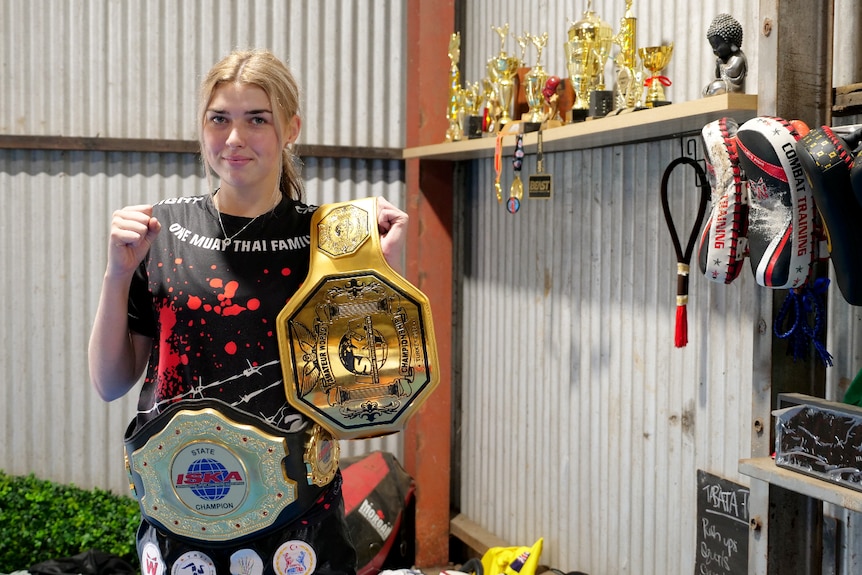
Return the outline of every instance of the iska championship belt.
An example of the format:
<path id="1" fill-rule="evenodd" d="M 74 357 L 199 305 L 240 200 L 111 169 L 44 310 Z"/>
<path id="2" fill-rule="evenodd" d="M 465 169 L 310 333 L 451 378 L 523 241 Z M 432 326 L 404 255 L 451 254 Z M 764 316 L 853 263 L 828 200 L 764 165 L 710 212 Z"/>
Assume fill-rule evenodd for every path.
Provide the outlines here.
<path id="1" fill-rule="evenodd" d="M 208 544 L 254 537 L 290 523 L 304 514 L 320 497 L 323 489 L 336 475 L 339 457 L 339 446 L 329 433 L 316 424 L 301 432 L 287 433 L 215 399 L 200 399 L 177 402 L 138 429 L 132 421 L 125 438 L 126 467 L 131 487 L 147 520 L 179 538 Z"/>
<path id="2" fill-rule="evenodd" d="M 289 403 L 340 439 L 368 438 L 400 431 L 437 385 L 440 375 L 430 307 L 426 296 L 391 268 L 383 257 L 377 223 L 376 197 L 320 206 L 313 216 L 311 227 L 311 253 L 308 277 L 277 317 L 277 329 L 286 394 Z"/>

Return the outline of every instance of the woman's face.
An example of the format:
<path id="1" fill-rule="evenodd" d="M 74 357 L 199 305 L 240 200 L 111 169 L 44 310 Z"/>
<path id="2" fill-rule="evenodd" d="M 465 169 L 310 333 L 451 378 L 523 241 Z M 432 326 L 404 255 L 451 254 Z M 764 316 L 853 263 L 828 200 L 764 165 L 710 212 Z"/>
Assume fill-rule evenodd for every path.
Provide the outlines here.
<path id="1" fill-rule="evenodd" d="M 209 164 L 220 178 L 222 189 L 242 192 L 271 193 L 276 189 L 280 171 L 282 146 L 295 141 L 299 130 L 299 118 L 295 116 L 282 127 L 282 137 L 280 142 L 276 120 L 268 95 L 259 85 L 228 83 L 216 87 L 205 114 L 203 132 L 204 154 Z"/>

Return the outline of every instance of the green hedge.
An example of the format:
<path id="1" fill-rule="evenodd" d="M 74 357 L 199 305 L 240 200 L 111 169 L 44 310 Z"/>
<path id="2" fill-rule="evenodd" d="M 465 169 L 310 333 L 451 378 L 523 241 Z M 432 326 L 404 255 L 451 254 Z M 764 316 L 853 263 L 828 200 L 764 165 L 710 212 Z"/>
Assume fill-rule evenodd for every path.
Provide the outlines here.
<path id="1" fill-rule="evenodd" d="M 95 549 L 121 557 L 137 569 L 138 563 L 135 547 L 135 535 L 140 517 L 139 505 L 132 498 L 119 496 L 101 489 L 84 490 L 73 485 L 62 485 L 30 476 L 10 476 L 0 470 L 0 562 L 0 573 L 9 573 L 27 568 L 39 562 L 73 556 L 91 549 Z"/>

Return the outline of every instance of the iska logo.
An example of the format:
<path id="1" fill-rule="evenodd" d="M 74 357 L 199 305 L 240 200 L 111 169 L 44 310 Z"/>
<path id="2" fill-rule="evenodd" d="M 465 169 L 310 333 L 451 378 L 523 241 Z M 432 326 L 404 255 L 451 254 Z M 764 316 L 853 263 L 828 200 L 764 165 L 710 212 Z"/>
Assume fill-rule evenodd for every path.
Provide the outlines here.
<path id="1" fill-rule="evenodd" d="M 180 499 L 190 508 L 205 515 L 220 515 L 234 511 L 246 496 L 246 483 L 244 469 L 240 461 L 223 446 L 215 443 L 199 442 L 183 448 L 172 464 L 174 489 Z"/>
<path id="2" fill-rule="evenodd" d="M 193 486 L 193 491 L 201 490 L 201 497 L 209 499 L 221 499 L 225 494 L 217 495 L 223 491 L 229 490 L 231 482 L 244 481 L 239 471 L 228 471 L 217 459 L 203 458 L 192 462 L 187 472 L 177 475 L 176 486 L 188 485 Z M 216 495 L 206 495 L 211 491 Z"/>

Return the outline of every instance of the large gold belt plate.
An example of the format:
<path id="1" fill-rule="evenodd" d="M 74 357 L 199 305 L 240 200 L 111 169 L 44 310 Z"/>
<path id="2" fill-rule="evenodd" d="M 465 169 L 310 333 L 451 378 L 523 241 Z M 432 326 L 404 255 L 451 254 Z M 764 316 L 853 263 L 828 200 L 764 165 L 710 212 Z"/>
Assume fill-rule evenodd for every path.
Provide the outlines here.
<path id="1" fill-rule="evenodd" d="M 198 409 L 181 409 L 173 411 L 160 429 L 146 437 L 127 439 L 126 454 L 130 483 L 147 518 L 177 536 L 202 541 L 224 541 L 245 537 L 290 520 L 301 513 L 306 503 L 298 501 L 309 489 L 305 484 L 301 437 L 278 437 L 255 426 L 239 422 L 211 407 Z M 299 485 L 288 473 L 303 481 Z M 302 498 L 311 500 L 315 493 Z"/>
<path id="2" fill-rule="evenodd" d="M 390 267 L 383 257 L 377 225 L 376 197 L 321 206 L 314 215 L 311 228 L 311 256 L 308 278 L 278 316 L 277 326 L 285 388 L 289 403 L 340 439 L 368 438 L 399 431 L 439 383 L 439 368 L 430 307 L 427 297 Z"/>

